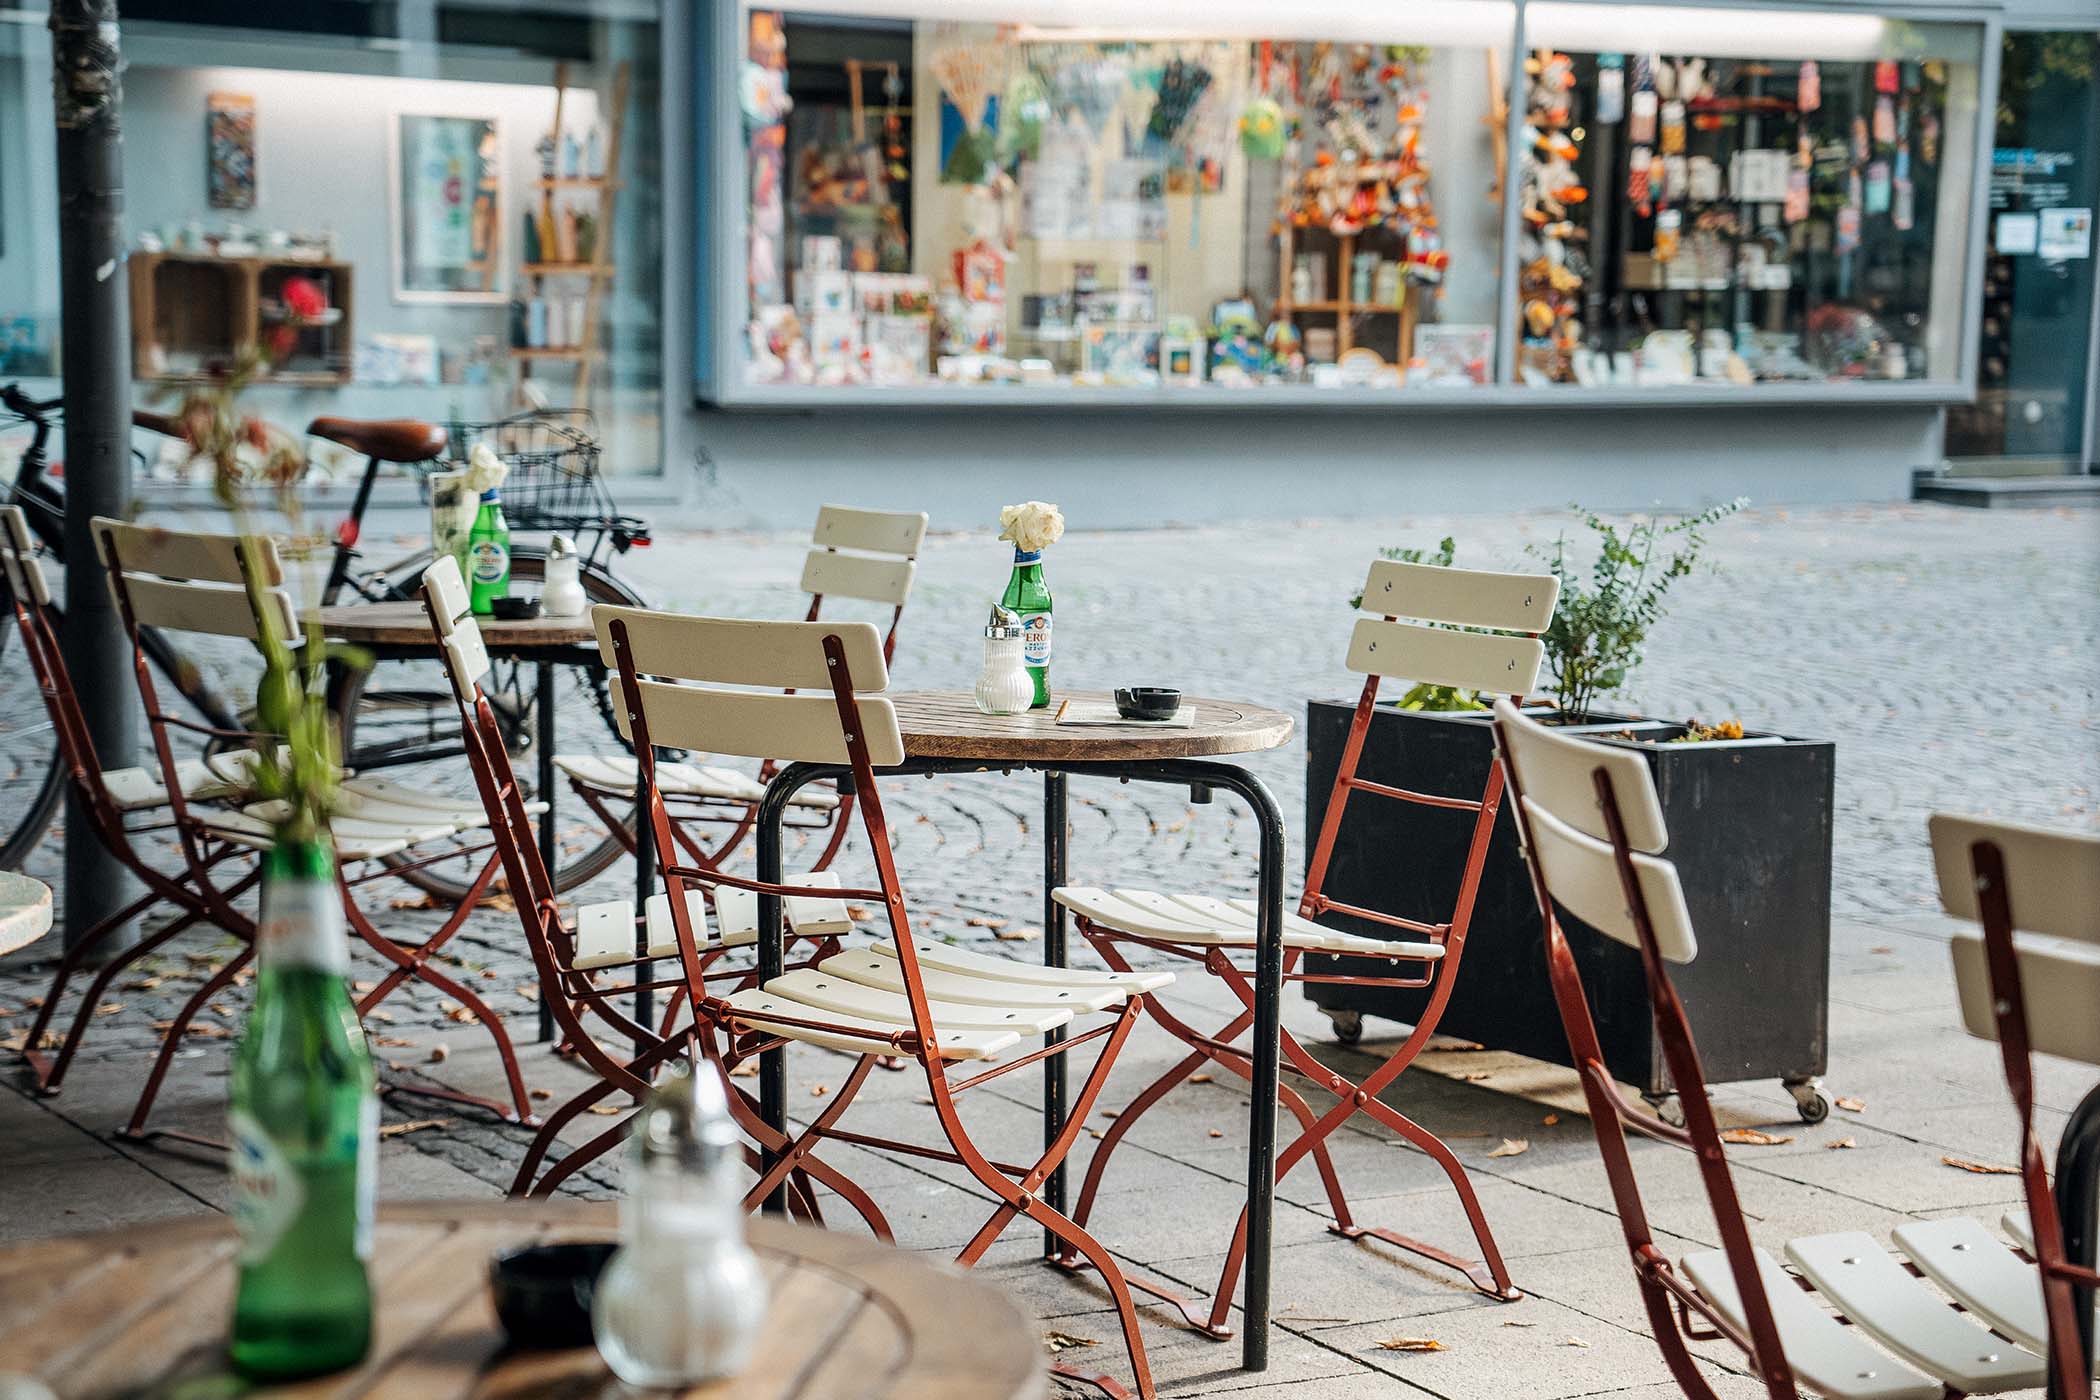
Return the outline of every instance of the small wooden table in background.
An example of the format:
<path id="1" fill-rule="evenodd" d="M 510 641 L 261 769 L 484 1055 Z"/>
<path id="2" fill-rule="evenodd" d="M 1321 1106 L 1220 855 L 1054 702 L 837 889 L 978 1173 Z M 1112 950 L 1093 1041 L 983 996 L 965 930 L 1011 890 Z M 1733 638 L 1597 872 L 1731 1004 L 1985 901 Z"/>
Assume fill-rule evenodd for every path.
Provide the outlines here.
<path id="1" fill-rule="evenodd" d="M 1046 1368 L 1036 1330 L 998 1288 L 870 1239 L 754 1219 L 749 1232 L 770 1280 L 771 1303 L 763 1334 L 743 1376 L 676 1392 L 686 1400 L 879 1400 L 1039 1400 L 1046 1392 Z M 212 1217 L 58 1239 L 0 1250 L 0 1370 L 34 1373 L 63 1397 L 121 1394 L 222 1396 L 244 1392 L 226 1373 L 224 1345 L 234 1286 L 234 1233 L 226 1218 Z M 592 1349 L 507 1351 L 491 1302 L 487 1261 L 497 1253 L 542 1239 L 612 1239 L 617 1229 L 612 1205 L 559 1202 L 495 1204 L 446 1202 L 386 1207 L 374 1234 L 375 1334 L 371 1355 L 353 1370 L 251 1395 L 533 1399 L 631 1395 Z"/>

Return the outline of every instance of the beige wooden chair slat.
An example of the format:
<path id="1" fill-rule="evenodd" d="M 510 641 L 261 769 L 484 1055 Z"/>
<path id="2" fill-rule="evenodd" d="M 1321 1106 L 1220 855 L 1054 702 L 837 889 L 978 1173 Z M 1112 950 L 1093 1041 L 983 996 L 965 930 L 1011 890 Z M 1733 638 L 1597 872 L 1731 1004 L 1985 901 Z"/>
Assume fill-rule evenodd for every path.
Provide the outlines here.
<path id="1" fill-rule="evenodd" d="M 748 775 L 729 768 L 680 762 L 659 762 L 656 771 L 658 788 L 665 796 L 755 802 L 764 797 L 764 786 Z M 630 754 L 604 755 L 558 755 L 554 763 L 566 775 L 596 791 L 632 799 L 638 779 L 639 762 Z M 791 807 L 830 810 L 840 805 L 837 792 L 806 787 L 788 800 Z"/>
<path id="2" fill-rule="evenodd" d="M 832 674 L 822 647 L 825 637 L 838 636 L 858 694 L 880 693 L 888 685 L 880 637 L 873 625 L 863 622 L 787 622 L 703 617 L 600 604 L 591 613 L 603 658 L 609 667 L 614 664 L 611 624 L 624 622 L 638 674 L 724 686 L 790 687 L 829 694 Z"/>
<path id="3" fill-rule="evenodd" d="M 135 617 L 141 626 L 256 640 L 259 632 L 247 590 L 237 585 L 180 582 L 147 575 L 129 575 L 127 587 Z M 281 637 L 294 642 L 301 636 L 296 610 L 288 593 L 275 587 L 261 594 Z"/>
<path id="4" fill-rule="evenodd" d="M 913 1024 L 908 997 L 816 969 L 799 969 L 767 982 L 764 991 L 831 1012 L 841 1012 L 903 1028 Z M 934 998 L 929 991 L 928 1008 L 938 1027 L 972 1029 L 1005 1029 L 1036 1036 L 1070 1023 L 1074 1008 L 992 1003 L 981 999 L 951 1002 Z"/>
<path id="5" fill-rule="evenodd" d="M 1939 1382 L 1870 1344 L 1858 1329 L 1846 1327 L 1817 1305 L 1768 1253 L 1756 1250 L 1759 1272 L 1778 1327 L 1788 1363 L 1796 1375 L 1830 1400 L 1941 1400 L 1945 1389 Z M 1721 1315 L 1742 1327 L 1745 1315 L 1725 1251 L 1715 1250 L 1686 1255 L 1681 1262 L 1684 1270 Z"/>
<path id="6" fill-rule="evenodd" d="M 1084 1011 L 1101 1011 L 1120 1004 L 1131 994 L 1126 988 L 1102 984 L 1021 982 L 979 973 L 956 972 L 928 965 L 921 968 L 921 980 L 928 996 L 945 1003 L 976 1002 L 1006 1007 L 1063 1008 Z M 819 971 L 889 992 L 904 993 L 905 985 L 901 964 L 894 954 L 885 957 L 874 947 L 859 947 L 837 954 L 817 964 Z"/>
<path id="7" fill-rule="evenodd" d="M 1787 1259 L 1844 1315 L 1910 1364 L 1972 1395 L 2043 1385 L 2046 1370 L 2040 1357 L 2012 1345 L 1948 1306 L 1864 1232 L 1850 1231 L 1793 1240 L 1786 1245 Z"/>
<path id="8" fill-rule="evenodd" d="M 746 989 L 726 998 L 741 1023 L 775 1031 L 798 1041 L 855 1054 L 892 1053 L 886 1037 L 901 1029 L 898 1024 L 812 1006 L 762 989 Z M 1017 1031 L 969 1028 L 945 1029 L 937 1031 L 937 1053 L 945 1060 L 977 1060 L 994 1058 L 1019 1044 L 1023 1036 Z M 784 1024 L 774 1017 L 800 1021 L 819 1021 L 841 1029 L 836 1031 Z M 871 1033 L 866 1037 L 848 1034 L 852 1029 Z"/>
<path id="9" fill-rule="evenodd" d="M 425 570 L 423 581 L 437 635 L 441 638 L 452 636 L 462 621 L 472 622 L 471 599 L 456 558 L 446 555 L 435 561 Z"/>
<path id="10" fill-rule="evenodd" d="M 911 559 L 888 559 L 814 549 L 807 554 L 799 585 L 804 592 L 835 598 L 848 598 L 900 607 L 907 601 L 915 579 L 916 565 Z"/>
<path id="11" fill-rule="evenodd" d="M 47 578 L 35 550 L 35 542 L 26 517 L 20 506 L 0 506 L 0 562 L 6 563 L 10 587 L 20 586 L 23 596 L 38 607 L 48 606 L 52 600 Z"/>
<path id="12" fill-rule="evenodd" d="M 598 902 L 578 908 L 576 916 L 576 952 L 570 964 L 576 971 L 587 971 L 636 959 L 634 942 L 635 918 L 632 903 L 624 900 Z M 668 893 L 660 891 L 645 902 L 643 954 L 650 959 L 678 957 L 680 951 Z M 710 937 L 705 895 L 697 889 L 687 891 L 687 907 L 699 951 L 747 945 L 755 940 L 755 929 L 740 936 Z"/>
<path id="13" fill-rule="evenodd" d="M 1539 860 L 1545 881 L 1555 898 L 1583 921 L 1625 945 L 1638 947 L 1639 939 L 1611 845 L 1567 826 L 1532 798 L 1527 787 L 1521 800 L 1531 820 L 1533 858 Z M 1696 940 L 1675 866 L 1665 858 L 1635 852 L 1631 857 L 1646 903 L 1659 950 L 1671 963 L 1689 963 L 1697 954 Z"/>
<path id="14" fill-rule="evenodd" d="M 1543 646 L 1537 639 L 1494 633 L 1470 632 L 1364 617 L 1355 623 L 1346 660 L 1347 669 L 1362 674 L 1461 687 L 1493 694 L 1522 694 L 1533 688 L 1543 657 Z"/>
<path id="15" fill-rule="evenodd" d="M 1138 993 L 1160 989 L 1174 982 L 1174 973 L 1163 970 L 1139 970 L 1128 973 L 1052 967 L 989 954 L 928 939 L 914 938 L 912 947 L 922 967 L 1038 986 L 1115 987 Z M 895 944 L 879 941 L 866 950 L 876 956 L 897 959 Z"/>
<path id="16" fill-rule="evenodd" d="M 791 895 L 783 900 L 784 913 L 790 928 L 799 936 L 809 937 L 846 934 L 853 931 L 854 923 L 844 899 L 809 895 Z M 839 876 L 829 871 L 816 871 L 798 877 L 794 882 L 804 886 L 840 888 Z"/>
<path id="17" fill-rule="evenodd" d="M 242 536 L 166 529 L 98 515 L 91 524 L 105 566 L 111 565 L 104 537 L 113 541 L 122 567 L 127 573 L 148 574 L 192 581 L 236 585 L 244 584 L 241 556 L 245 548 L 261 583 L 275 588 L 286 581 L 277 541 L 263 536 L 244 545 Z"/>
<path id="18" fill-rule="evenodd" d="M 915 557 L 919 551 L 927 528 L 928 516 L 923 512 L 890 512 L 825 504 L 820 509 L 812 536 L 812 543 L 822 548 L 858 550 L 873 553 Z"/>
<path id="19" fill-rule="evenodd" d="M 2040 935 L 2019 936 L 2014 951 L 2026 1011 L 2029 1045 L 2032 1051 L 2100 1065 L 2100 977 L 2100 945 Z M 1988 972 L 1984 938 L 1979 930 L 1956 930 L 1950 948 L 1964 1024 L 1970 1035 L 1995 1041 L 1998 1037 L 1994 998 Z"/>
<path id="20" fill-rule="evenodd" d="M 1949 915 L 1974 922 L 1981 919 L 1971 861 L 1971 847 L 1986 840 L 1996 844 L 2003 855 L 2008 885 L 2014 893 L 2010 907 L 2015 931 L 2100 943 L 2100 832 L 2051 829 L 2025 823 L 1936 813 L 1928 822 L 1941 903 Z"/>
<path id="21" fill-rule="evenodd" d="M 660 746 L 702 749 L 752 758 L 843 764 L 850 758 L 830 694 L 783 695 L 719 690 L 644 679 L 638 685 L 652 735 Z M 860 697 L 858 707 L 870 758 L 877 767 L 898 765 L 905 755 L 892 702 L 880 695 Z M 621 680 L 609 679 L 619 733 L 631 740 Z"/>
<path id="22" fill-rule="evenodd" d="M 1983 1225 L 1967 1217 L 1907 1223 L 1892 1230 L 1892 1238 L 1922 1273 L 1992 1328 L 2038 1354 L 2045 1351 L 2047 1330 L 2039 1270 L 1997 1241 Z"/>
<path id="23" fill-rule="evenodd" d="M 1372 562 L 1360 605 L 1363 611 L 1387 616 L 1521 633 L 1538 633 L 1550 626 L 1560 586 L 1555 576 L 1460 569 L 1390 560 Z"/>
<path id="24" fill-rule="evenodd" d="M 353 820 L 332 824 L 331 835 L 339 864 L 379 859 L 408 850 L 412 843 L 411 834 L 384 824 L 365 824 Z M 257 850 L 269 850 L 275 843 L 275 827 L 263 817 L 247 811 L 205 811 L 190 814 L 201 831 L 229 843 Z"/>
<path id="25" fill-rule="evenodd" d="M 1668 835 L 1648 764 L 1640 754 L 1629 749 L 1555 731 L 1504 698 L 1495 705 L 1526 795 L 1561 823 L 1601 842 L 1610 839 L 1599 808 L 1593 773 L 1601 766 L 1608 773 L 1631 848 L 1656 855 L 1667 847 Z"/>

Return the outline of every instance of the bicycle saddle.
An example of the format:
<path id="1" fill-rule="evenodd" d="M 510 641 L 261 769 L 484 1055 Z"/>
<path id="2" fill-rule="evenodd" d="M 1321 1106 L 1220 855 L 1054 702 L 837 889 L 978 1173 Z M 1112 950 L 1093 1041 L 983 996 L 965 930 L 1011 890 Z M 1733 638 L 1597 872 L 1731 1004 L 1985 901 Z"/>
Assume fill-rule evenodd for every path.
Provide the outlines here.
<path id="1" fill-rule="evenodd" d="M 313 420 L 307 429 L 308 435 L 335 442 L 369 458 L 402 464 L 426 462 L 440 457 L 447 447 L 447 433 L 443 427 L 415 420 L 357 420 L 323 417 Z"/>
<path id="2" fill-rule="evenodd" d="M 179 421 L 170 416 L 144 410 L 133 410 L 132 419 L 135 427 L 176 439 L 183 439 L 187 436 Z"/>

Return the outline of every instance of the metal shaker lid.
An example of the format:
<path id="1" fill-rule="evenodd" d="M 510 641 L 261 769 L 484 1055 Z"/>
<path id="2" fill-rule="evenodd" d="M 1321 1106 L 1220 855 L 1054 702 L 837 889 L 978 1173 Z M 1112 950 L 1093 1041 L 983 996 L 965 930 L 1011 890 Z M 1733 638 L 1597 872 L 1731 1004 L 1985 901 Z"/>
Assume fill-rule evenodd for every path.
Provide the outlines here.
<path id="1" fill-rule="evenodd" d="M 720 1073 L 710 1060 L 695 1066 L 681 1059 L 665 1070 L 643 1103 L 637 1137 L 643 1162 L 671 1160 L 688 1170 L 710 1170 L 738 1146 L 739 1132 L 728 1108 L 727 1091 Z"/>
<path id="2" fill-rule="evenodd" d="M 987 639 L 1008 640 L 1020 639 L 1024 633 L 1017 615 L 999 603 L 993 603 L 984 634 Z"/>

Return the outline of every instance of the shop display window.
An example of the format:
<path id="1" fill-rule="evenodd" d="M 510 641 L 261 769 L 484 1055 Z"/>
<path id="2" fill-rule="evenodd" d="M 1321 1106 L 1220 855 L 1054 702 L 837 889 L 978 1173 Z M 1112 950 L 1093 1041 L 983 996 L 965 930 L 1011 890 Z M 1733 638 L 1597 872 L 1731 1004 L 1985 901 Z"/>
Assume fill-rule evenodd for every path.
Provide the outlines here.
<path id="1" fill-rule="evenodd" d="M 1842 13 L 1773 13 L 1543 2 L 1528 7 L 1520 196 L 1517 377 L 1522 384 L 1642 387 L 1959 380 L 1983 40 L 1981 27 Z"/>
<path id="2" fill-rule="evenodd" d="M 738 236 L 745 286 L 726 296 L 740 322 L 736 351 L 744 386 L 783 390 L 840 386 L 1142 391 L 1193 396 L 1312 387 L 1370 392 L 1469 388 L 1494 382 L 1500 247 L 1500 110 L 1515 29 L 1515 6 L 1496 0 L 1431 0 L 1402 7 L 1328 7 L 1303 16 L 1243 3 L 997 5 L 813 0 L 811 7 L 748 9 L 741 18 L 740 149 L 748 214 Z"/>

